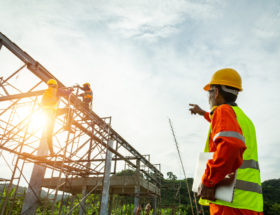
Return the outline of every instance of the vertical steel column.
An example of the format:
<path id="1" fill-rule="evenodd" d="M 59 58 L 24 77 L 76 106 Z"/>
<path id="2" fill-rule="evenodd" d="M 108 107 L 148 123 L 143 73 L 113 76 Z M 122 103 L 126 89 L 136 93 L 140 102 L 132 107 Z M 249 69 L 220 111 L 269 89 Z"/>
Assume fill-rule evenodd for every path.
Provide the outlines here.
<path id="1" fill-rule="evenodd" d="M 153 206 L 152 204 L 153 210 L 153 215 L 156 215 L 157 205 L 157 198 L 156 195 L 153 199 L 153 204 L 152 202 Z"/>
<path id="2" fill-rule="evenodd" d="M 137 208 L 139 204 L 140 184 L 139 186 L 140 181 L 139 183 L 140 169 L 140 161 L 141 160 L 137 159 L 136 164 L 137 168 L 136 169 L 137 184 L 134 189 L 134 207 L 133 214 L 135 215 L 136 213 Z"/>
<path id="3" fill-rule="evenodd" d="M 82 201 L 80 202 L 80 206 L 79 215 L 81 215 L 86 214 L 83 212 L 86 212 L 86 208 L 85 206 L 87 191 L 87 186 L 83 186 L 82 191 Z M 87 156 L 88 160 L 92 159 L 91 158 L 91 151 L 93 139 L 91 137 L 88 151 L 88 158 Z M 91 165 L 90 161 L 88 161 L 86 165 L 89 169 Z M 94 135 L 94 125 L 92 122 L 92 135 Z M 77 91 L 78 93 L 78 90 Z"/>
<path id="4" fill-rule="evenodd" d="M 33 168 L 33 169 L 29 184 L 25 197 L 21 212 L 22 215 L 31 215 L 35 214 L 38 204 L 40 201 L 40 193 L 43 179 L 45 174 L 46 168 L 37 164 L 35 164 Z M 47 134 L 47 130 L 48 126 L 45 126 L 43 130 L 42 135 L 40 142 L 39 148 L 37 154 L 39 156 L 43 156 L 48 154 Z"/>
<path id="5" fill-rule="evenodd" d="M 70 209 L 69 207 L 70 213 L 69 211 L 68 215 L 72 215 L 72 210 L 71 210 L 73 207 L 76 196 L 73 194 L 72 194 L 70 202 Z"/>
<path id="6" fill-rule="evenodd" d="M 112 214 L 112 210 L 113 198 L 113 194 L 111 194 L 109 200 L 109 206 L 108 211 L 108 215 L 111 215 Z"/>
<path id="7" fill-rule="evenodd" d="M 87 187 L 85 186 L 83 186 L 82 191 L 82 201 L 80 202 L 80 206 L 79 215 L 84 215 L 85 213 L 84 212 L 86 211 L 85 204 L 86 198 L 85 197 L 87 194 Z"/>
<path id="8" fill-rule="evenodd" d="M 104 173 L 103 186 L 101 202 L 100 211 L 100 215 L 107 215 L 107 210 L 109 193 L 110 181 L 111 164 L 112 158 L 112 152 L 107 148 L 105 164 Z M 108 146 L 111 147 L 113 146 L 113 140 L 109 140 L 108 142 Z"/>

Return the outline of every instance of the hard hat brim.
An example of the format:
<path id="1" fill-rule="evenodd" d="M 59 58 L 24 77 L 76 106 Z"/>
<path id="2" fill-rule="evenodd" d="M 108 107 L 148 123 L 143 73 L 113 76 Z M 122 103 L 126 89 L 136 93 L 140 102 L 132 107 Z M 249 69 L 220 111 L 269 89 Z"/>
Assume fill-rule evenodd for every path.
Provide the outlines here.
<path id="1" fill-rule="evenodd" d="M 210 84 L 206 84 L 208 85 L 205 85 L 203 89 L 206 91 L 209 91 L 210 89 Z"/>
<path id="2" fill-rule="evenodd" d="M 239 91 L 243 91 L 243 89 L 237 86 L 235 86 L 231 84 L 232 85 L 227 84 L 213 83 L 208 83 L 208 84 L 203 87 L 203 88 L 205 91 L 209 91 L 212 84 L 223 85 L 233 87 L 239 90 Z"/>

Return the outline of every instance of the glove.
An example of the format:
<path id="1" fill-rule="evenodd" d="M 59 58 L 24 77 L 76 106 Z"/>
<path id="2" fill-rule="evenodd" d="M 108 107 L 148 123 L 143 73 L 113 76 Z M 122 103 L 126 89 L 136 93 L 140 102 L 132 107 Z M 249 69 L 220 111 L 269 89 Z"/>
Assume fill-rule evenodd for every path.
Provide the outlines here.
<path id="1" fill-rule="evenodd" d="M 212 200 L 210 201 L 215 201 L 215 187 L 208 187 L 206 186 L 202 183 L 201 183 L 198 189 L 198 193 L 197 196 L 202 198 L 203 199 Z"/>
<path id="2" fill-rule="evenodd" d="M 231 173 L 227 175 L 225 175 L 227 176 L 216 185 L 218 185 L 221 186 L 219 185 L 223 186 L 227 186 L 231 185 L 234 181 L 235 177 L 235 172 L 234 172 L 232 173 Z"/>

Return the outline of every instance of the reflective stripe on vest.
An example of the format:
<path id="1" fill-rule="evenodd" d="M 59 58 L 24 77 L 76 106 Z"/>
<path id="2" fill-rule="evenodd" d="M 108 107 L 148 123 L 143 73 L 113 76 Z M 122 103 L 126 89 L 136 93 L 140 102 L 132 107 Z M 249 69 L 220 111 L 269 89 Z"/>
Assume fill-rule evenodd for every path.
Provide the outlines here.
<path id="1" fill-rule="evenodd" d="M 231 131 L 222 131 L 215 135 L 214 140 L 219 137 L 231 137 L 236 138 L 246 143 L 247 148 L 243 154 L 243 162 L 241 166 L 237 169 L 236 174 L 236 182 L 234 192 L 233 202 L 228 202 L 217 200 L 212 202 L 208 200 L 200 199 L 199 203 L 203 205 L 209 205 L 209 203 L 226 206 L 234 208 L 246 209 L 261 212 L 263 211 L 263 198 L 262 194 L 260 173 L 258 161 L 257 146 L 255 130 L 254 126 L 250 119 L 246 116 L 240 108 L 236 106 L 231 106 L 236 115 L 237 121 L 242 131 L 243 136 L 239 133 Z M 208 135 L 205 147 L 205 152 L 209 152 L 209 140 L 211 132 L 212 124 L 210 124 Z"/>
<path id="2" fill-rule="evenodd" d="M 235 189 L 237 189 L 245 191 L 255 192 L 261 194 L 262 194 L 262 187 L 256 183 L 240 180 L 236 179 L 238 180 L 236 180 Z"/>
<path id="3" fill-rule="evenodd" d="M 240 140 L 245 143 L 245 139 L 240 133 L 233 131 L 222 131 L 224 132 L 220 132 L 215 135 L 213 139 L 214 142 L 216 139 L 216 138 L 221 137 L 231 137 L 236 138 Z"/>
<path id="4" fill-rule="evenodd" d="M 240 140 L 245 143 L 246 145 L 244 136 L 237 132 L 233 131 L 227 131 L 223 132 L 220 132 L 215 135 L 213 139 L 214 142 L 217 139 L 215 138 L 222 137 L 232 137 L 236 138 Z M 240 169 L 251 168 L 259 170 L 259 166 L 257 161 L 253 160 L 243 160 L 243 162 L 241 166 L 242 167 L 239 167 Z"/>
<path id="5" fill-rule="evenodd" d="M 259 166 L 258 161 L 252 160 L 243 160 L 243 162 L 240 168 L 239 166 L 239 170 L 240 169 L 250 168 L 259 170 Z"/>

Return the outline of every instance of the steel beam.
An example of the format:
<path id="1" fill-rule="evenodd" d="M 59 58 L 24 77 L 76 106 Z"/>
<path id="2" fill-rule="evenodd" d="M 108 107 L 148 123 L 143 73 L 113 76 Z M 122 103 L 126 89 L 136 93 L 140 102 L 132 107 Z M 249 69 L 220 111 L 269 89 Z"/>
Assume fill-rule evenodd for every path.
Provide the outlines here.
<path id="1" fill-rule="evenodd" d="M 111 196 L 110 194 L 109 202 L 108 215 L 111 215 L 112 213 L 113 197 L 113 193 Z"/>
<path id="2" fill-rule="evenodd" d="M 108 200 L 109 196 L 110 180 L 111 165 L 112 157 L 112 152 L 109 150 L 107 150 L 106 154 L 106 158 L 104 172 L 103 186 L 101 202 L 100 209 L 100 215 L 107 215 Z M 112 147 L 113 145 L 113 140 L 109 140 L 108 143 L 108 147 Z"/>
<path id="3" fill-rule="evenodd" d="M 156 195 L 153 199 L 152 205 L 153 209 L 153 215 L 156 215 L 157 205 L 157 197 Z"/>
<path id="4" fill-rule="evenodd" d="M 9 96 L 9 94 L 5 87 L 2 83 L 1 81 L 0 84 L 0 85 L 4 91 L 7 96 Z"/>
<path id="5" fill-rule="evenodd" d="M 139 206 L 139 201 L 140 187 L 139 180 L 138 182 L 134 189 L 134 207 L 133 214 L 136 215 L 136 211 L 138 206 Z M 136 167 L 137 165 L 136 172 L 137 177 L 139 177 L 140 173 L 140 162 L 141 161 L 137 160 Z"/>
<path id="6" fill-rule="evenodd" d="M 37 164 L 35 164 L 33 168 L 33 169 L 29 184 L 24 200 L 21 212 L 22 215 L 35 215 L 38 204 L 40 201 L 40 197 L 41 189 L 46 169 L 47 168 Z M 47 133 L 47 126 L 46 126 L 42 133 L 42 135 L 40 143 L 37 154 L 39 156 L 44 156 L 48 154 Z"/>
<path id="7" fill-rule="evenodd" d="M 25 93 L 17 94 L 6 96 L 0 97 L 0 102 L 13 100 L 16 99 L 20 99 L 29 97 L 38 96 L 42 95 L 43 94 L 45 90 L 41 90 L 39 91 L 27 92 Z"/>
<path id="8" fill-rule="evenodd" d="M 83 186 L 82 191 L 82 201 L 80 202 L 80 206 L 79 215 L 84 215 L 86 211 L 85 204 L 86 200 L 85 198 L 87 194 L 87 187 L 85 186 Z"/>
<path id="9" fill-rule="evenodd" d="M 6 82 L 18 73 L 26 66 L 25 64 L 22 66 L 11 75 L 2 82 L 3 85 L 5 82 Z"/>

